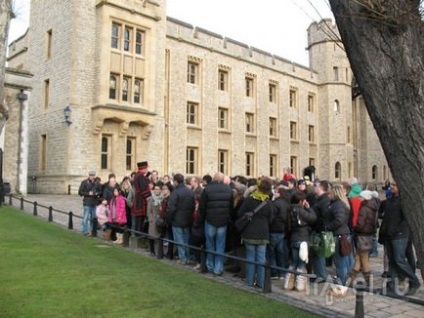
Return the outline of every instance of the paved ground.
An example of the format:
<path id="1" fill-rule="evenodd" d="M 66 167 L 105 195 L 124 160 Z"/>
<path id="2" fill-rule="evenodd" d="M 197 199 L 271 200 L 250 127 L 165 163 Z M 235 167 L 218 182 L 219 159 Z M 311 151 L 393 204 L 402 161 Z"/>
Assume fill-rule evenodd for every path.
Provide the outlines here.
<path id="1" fill-rule="evenodd" d="M 205 277 L 255 293 L 259 295 L 272 298 L 281 301 L 326 317 L 353 317 L 355 313 L 355 306 L 356 296 L 354 290 L 350 291 L 346 297 L 338 298 L 327 296 L 328 284 L 310 284 L 306 293 L 301 293 L 294 291 L 289 292 L 282 290 L 283 280 L 272 281 L 272 292 L 268 294 L 264 294 L 259 290 L 246 287 L 245 282 L 229 273 L 225 273 L 222 277 L 214 277 L 205 273 Z M 418 302 L 424 302 L 424 288 L 422 287 L 414 296 L 407 299 L 396 299 L 370 293 L 365 293 L 364 300 L 365 317 L 389 317 L 394 318 L 399 317 L 412 318 L 410 317 L 424 318 L 424 306 L 414 303 L 414 300 Z M 24 210 L 30 213 L 34 212 L 34 202 L 37 202 L 37 213 L 40 217 L 48 219 L 48 209 L 51 205 L 55 209 L 64 213 L 53 212 L 53 221 L 59 223 L 64 226 L 68 226 L 68 213 L 72 211 L 75 216 L 82 216 L 82 199 L 74 195 L 28 195 L 24 200 Z M 380 245 L 379 256 L 371 259 L 373 278 L 373 284 L 374 288 L 379 288 L 383 286 L 384 280 L 381 276 L 383 270 L 382 255 L 383 255 L 381 246 Z M 74 230 L 79 231 L 81 224 L 80 218 L 74 217 L 73 220 Z M 19 208 L 22 205 L 20 199 L 12 199 L 12 205 Z M 142 253 L 149 257 L 149 253 L 143 249 L 138 249 L 134 252 Z M 196 271 L 190 266 L 182 266 L 185 270 Z M 175 262 L 163 259 L 162 262 L 173 263 L 177 266 Z M 329 268 L 331 274 L 335 269 Z M 9 201 L 6 197 L 6 202 L 8 205 Z"/>

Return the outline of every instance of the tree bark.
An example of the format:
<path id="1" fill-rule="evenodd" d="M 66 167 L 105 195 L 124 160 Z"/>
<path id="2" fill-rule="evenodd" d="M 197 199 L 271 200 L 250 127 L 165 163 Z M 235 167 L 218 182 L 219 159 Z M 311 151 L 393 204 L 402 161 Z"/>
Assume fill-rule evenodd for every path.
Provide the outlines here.
<path id="1" fill-rule="evenodd" d="M 401 205 L 410 227 L 419 262 L 424 265 L 424 115 L 424 77 L 423 22 L 421 21 L 419 0 L 385 0 L 330 0 L 331 7 L 354 74 L 363 96 L 370 117 L 381 143 L 392 173 L 401 191 Z"/>
<path id="2" fill-rule="evenodd" d="M 8 117 L 8 108 L 5 104 L 4 88 L 5 80 L 6 56 L 7 52 L 8 36 L 10 21 L 13 16 L 12 5 L 12 0 L 0 0 L 0 134 L 3 129 L 5 123 Z"/>

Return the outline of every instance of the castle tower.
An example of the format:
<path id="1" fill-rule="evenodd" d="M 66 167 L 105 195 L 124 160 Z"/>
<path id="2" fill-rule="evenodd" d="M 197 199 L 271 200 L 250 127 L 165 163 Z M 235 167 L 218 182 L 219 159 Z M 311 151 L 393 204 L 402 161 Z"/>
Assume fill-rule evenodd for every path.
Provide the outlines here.
<path id="1" fill-rule="evenodd" d="M 146 157 L 151 144 L 155 144 L 156 150 L 162 144 L 149 141 L 161 132 L 152 132 L 163 114 L 163 79 L 166 21 L 166 0 L 75 0 L 61 1 L 47 0 L 43 1 L 31 1 L 28 60 L 28 69 L 34 75 L 32 101 L 29 118 L 30 122 L 30 140 L 29 177 L 36 176 L 39 192 L 64 193 L 70 183 L 73 193 L 88 170 L 96 170 L 102 180 L 106 180 L 109 173 L 113 172 L 118 176 L 126 175 L 135 170 L 137 161 Z"/>
<path id="2" fill-rule="evenodd" d="M 357 175 L 357 165 L 354 159 L 354 130 L 352 118 L 352 72 L 336 26 L 332 24 L 331 18 L 319 22 L 312 23 L 308 29 L 308 46 L 310 61 L 310 67 L 319 74 L 318 87 L 319 129 L 319 167 L 317 167 L 317 176 L 328 176 L 331 181 L 342 181 Z"/>

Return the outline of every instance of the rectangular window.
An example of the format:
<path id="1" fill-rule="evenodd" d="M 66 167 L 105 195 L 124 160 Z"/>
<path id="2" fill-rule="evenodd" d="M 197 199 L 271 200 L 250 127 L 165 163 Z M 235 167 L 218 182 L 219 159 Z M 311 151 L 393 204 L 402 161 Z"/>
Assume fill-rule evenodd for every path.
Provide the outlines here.
<path id="1" fill-rule="evenodd" d="M 187 123 L 189 124 L 198 125 L 199 123 L 199 104 L 191 102 L 188 102 L 187 105 Z"/>
<path id="2" fill-rule="evenodd" d="M 269 123 L 270 127 L 269 126 L 270 131 L 269 132 L 271 137 L 276 137 L 277 135 L 277 119 L 275 118 L 270 117 L 269 119 Z"/>
<path id="3" fill-rule="evenodd" d="M 246 132 L 250 133 L 254 133 L 254 114 L 250 113 L 246 113 L 245 115 L 246 125 Z"/>
<path id="4" fill-rule="evenodd" d="M 113 74 L 110 75 L 109 90 L 109 99 L 113 99 L 116 100 L 118 96 L 117 95 L 118 89 L 118 85 L 119 75 Z"/>
<path id="5" fill-rule="evenodd" d="M 314 143 L 315 141 L 315 135 L 314 126 L 310 125 L 309 124 L 308 131 L 308 138 L 309 142 Z"/>
<path id="6" fill-rule="evenodd" d="M 247 77 L 245 78 L 245 82 L 246 96 L 249 97 L 253 97 L 254 95 L 254 82 L 253 78 Z"/>
<path id="7" fill-rule="evenodd" d="M 228 130 L 229 125 L 228 124 L 228 109 L 219 107 L 218 110 L 218 128 Z"/>
<path id="8" fill-rule="evenodd" d="M 332 80 L 336 81 L 339 81 L 339 72 L 338 67 L 333 67 L 333 73 L 334 79 Z"/>
<path id="9" fill-rule="evenodd" d="M 315 102 L 314 95 L 309 94 L 308 97 L 308 112 L 314 112 L 314 104 Z"/>
<path id="10" fill-rule="evenodd" d="M 293 140 L 297 140 L 297 123 L 292 121 L 290 123 L 290 139 Z"/>
<path id="11" fill-rule="evenodd" d="M 139 30 L 136 31 L 135 48 L 135 53 L 139 55 L 143 55 L 144 54 L 143 49 L 144 51 L 144 42 L 145 34 L 143 31 Z"/>
<path id="12" fill-rule="evenodd" d="M 121 26 L 120 25 L 116 23 L 112 23 L 111 38 L 111 48 L 120 49 L 120 40 L 119 36 L 120 34 L 120 30 Z"/>
<path id="13" fill-rule="evenodd" d="M 191 62 L 188 62 L 187 67 L 187 82 L 193 84 L 198 84 L 198 77 L 199 65 L 195 63 Z"/>
<path id="14" fill-rule="evenodd" d="M 126 170 L 129 171 L 133 171 L 133 170 L 135 167 L 135 142 L 136 142 L 135 138 L 127 138 L 126 145 Z"/>
<path id="15" fill-rule="evenodd" d="M 40 171 L 45 171 L 46 169 L 47 151 L 47 135 L 43 134 L 45 135 L 41 135 L 40 148 L 40 162 L 39 167 Z"/>
<path id="16" fill-rule="evenodd" d="M 111 146 L 111 136 L 103 135 L 102 134 L 101 145 L 101 169 L 106 170 L 110 170 L 111 160 L 111 155 L 112 151 Z"/>
<path id="17" fill-rule="evenodd" d="M 218 171 L 223 173 L 224 174 L 228 175 L 228 151 L 226 150 L 218 150 Z"/>
<path id="18" fill-rule="evenodd" d="M 276 98 L 277 86 L 275 84 L 271 84 L 270 82 L 269 87 L 269 102 L 272 103 L 276 103 Z"/>
<path id="19" fill-rule="evenodd" d="M 276 172 L 277 166 L 277 155 L 273 154 L 271 154 L 269 158 L 270 162 L 270 166 L 269 175 L 271 177 L 276 177 L 277 175 L 277 170 Z"/>
<path id="20" fill-rule="evenodd" d="M 293 89 L 290 89 L 289 94 L 289 106 L 292 108 L 296 108 L 297 106 L 297 90 Z"/>
<path id="21" fill-rule="evenodd" d="M 228 91 L 228 72 L 223 70 L 219 70 L 218 73 L 218 89 L 222 91 Z"/>
<path id="22" fill-rule="evenodd" d="M 255 175 L 254 170 L 254 153 L 248 152 L 246 152 L 246 176 L 253 176 Z"/>
<path id="23" fill-rule="evenodd" d="M 189 174 L 197 174 L 198 154 L 198 149 L 196 148 L 191 147 L 187 147 L 186 152 L 186 173 Z"/>
<path id="24" fill-rule="evenodd" d="M 127 77 L 124 77 L 122 83 L 122 101 L 126 101 L 127 102 L 130 100 L 129 93 L 131 91 L 130 87 L 131 81 L 131 79 Z"/>
<path id="25" fill-rule="evenodd" d="M 44 99 L 43 103 L 44 109 L 47 109 L 49 106 L 49 99 L 50 83 L 49 79 L 46 79 L 44 82 Z"/>
<path id="26" fill-rule="evenodd" d="M 46 56 L 48 60 L 51 56 L 52 42 L 52 29 L 51 29 L 47 31 L 47 39 Z"/>
<path id="27" fill-rule="evenodd" d="M 297 158 L 296 156 L 292 156 L 291 155 L 290 160 L 291 173 L 295 175 L 296 176 L 298 175 L 297 171 L 298 169 Z"/>
<path id="28" fill-rule="evenodd" d="M 125 27 L 124 34 L 124 51 L 131 52 L 132 52 L 132 45 L 133 29 L 128 27 Z"/>
<path id="29" fill-rule="evenodd" d="M 309 158 L 309 166 L 315 166 L 315 158 Z"/>
<path id="30" fill-rule="evenodd" d="M 144 85 L 144 81 L 141 79 L 135 79 L 134 86 L 134 103 L 138 104 L 142 104 L 143 98 Z"/>

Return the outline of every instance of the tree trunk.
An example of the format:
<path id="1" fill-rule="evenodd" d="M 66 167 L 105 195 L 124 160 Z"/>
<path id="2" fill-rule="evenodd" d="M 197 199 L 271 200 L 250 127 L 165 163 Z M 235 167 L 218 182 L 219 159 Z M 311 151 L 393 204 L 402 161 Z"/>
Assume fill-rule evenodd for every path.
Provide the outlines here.
<path id="1" fill-rule="evenodd" d="M 419 12 L 420 0 L 385 0 L 330 0 L 331 7 L 354 74 L 363 96 L 370 117 L 381 143 L 392 173 L 401 191 L 402 207 L 411 229 L 414 243 L 420 264 L 424 264 L 424 116 L 424 76 L 423 23 Z"/>
<path id="2" fill-rule="evenodd" d="M 12 0 L 0 0 L 0 134 L 2 131 L 5 123 L 8 117 L 8 109 L 5 103 L 4 89 L 5 79 L 6 55 L 7 54 L 8 34 L 10 21 L 13 16 L 12 7 Z"/>

